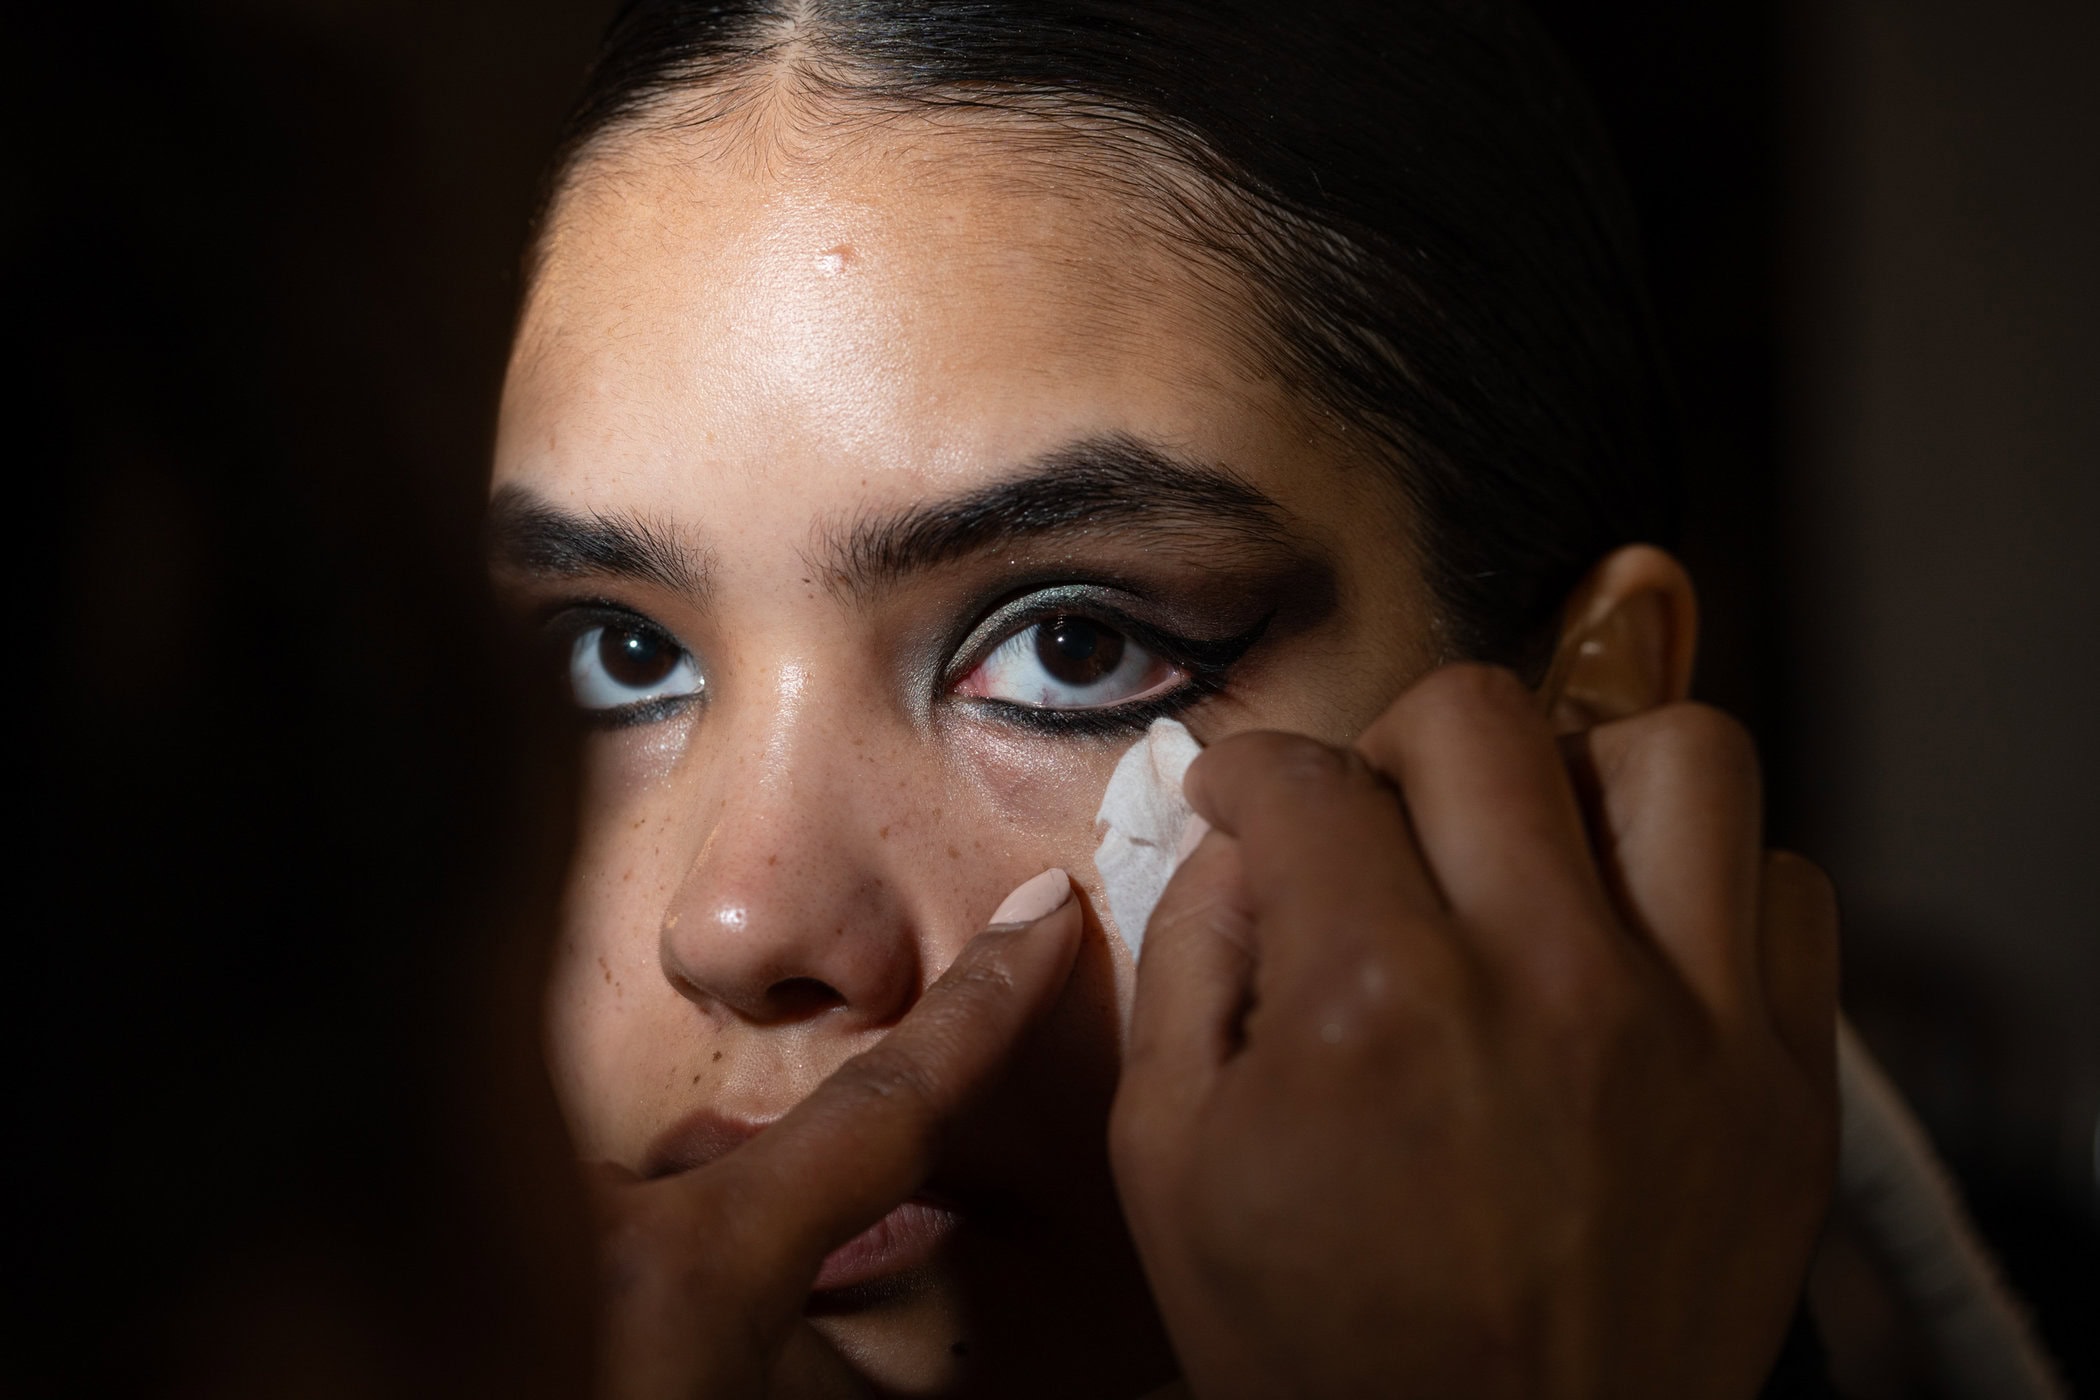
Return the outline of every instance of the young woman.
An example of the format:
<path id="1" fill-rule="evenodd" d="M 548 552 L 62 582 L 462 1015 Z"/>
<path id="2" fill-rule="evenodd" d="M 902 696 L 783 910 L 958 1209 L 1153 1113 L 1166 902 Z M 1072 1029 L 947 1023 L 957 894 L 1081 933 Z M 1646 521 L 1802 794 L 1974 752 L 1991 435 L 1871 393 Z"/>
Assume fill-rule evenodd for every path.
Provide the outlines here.
<path id="1" fill-rule="evenodd" d="M 577 1149 L 601 1168 L 614 1393 L 1136 1395 L 1182 1379 L 1198 1394 L 1755 1394 L 1798 1295 L 1832 1159 L 1834 923 L 1819 875 L 1761 850 L 1754 760 L 1739 730 L 1684 701 L 1696 638 L 1691 586 L 1670 555 L 1670 443 L 1622 210 L 1586 108 L 1524 17 L 1478 0 L 1266 5 L 1155 0 L 639 0 L 617 19 L 557 167 L 506 385 L 494 486 L 501 576 L 558 638 L 588 734 L 586 806 L 550 1001 L 552 1062 Z M 1094 815 L 1119 754 L 1168 714 L 1208 745 L 1187 794 L 1212 825 L 1152 919 L 1142 969 L 1101 919 Z"/>

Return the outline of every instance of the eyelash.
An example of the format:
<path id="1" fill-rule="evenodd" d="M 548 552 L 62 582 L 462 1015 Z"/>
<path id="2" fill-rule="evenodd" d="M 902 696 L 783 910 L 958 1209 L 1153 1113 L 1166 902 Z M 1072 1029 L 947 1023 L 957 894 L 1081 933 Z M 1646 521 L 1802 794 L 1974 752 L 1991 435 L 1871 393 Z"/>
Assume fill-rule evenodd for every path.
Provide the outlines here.
<path id="1" fill-rule="evenodd" d="M 1261 637 L 1273 617 L 1273 612 L 1239 635 L 1211 640 L 1185 637 L 1145 623 L 1083 595 L 1062 603 L 1038 590 L 1024 597 L 1031 606 L 1002 619 L 998 610 L 972 631 L 981 635 L 995 618 L 1001 623 L 995 633 L 948 667 L 942 684 L 945 692 L 999 645 L 1030 627 L 1064 616 L 1081 617 L 1115 629 L 1189 674 L 1188 680 L 1171 692 L 1140 701 L 1095 709 L 1047 709 L 990 699 L 967 700 L 971 708 L 996 715 L 1000 722 L 1041 734 L 1079 738 L 1112 737 L 1143 732 L 1154 720 L 1183 712 L 1222 691 L 1232 668 Z M 579 635 L 593 626 L 617 626 L 656 633 L 673 646 L 687 650 L 673 633 L 645 615 L 610 600 L 594 598 L 565 603 L 549 610 L 544 626 L 563 657 Z M 615 730 L 657 723 L 688 710 L 700 697 L 689 695 L 646 701 L 622 708 L 574 711 L 592 729 Z"/>
<path id="2" fill-rule="evenodd" d="M 1233 665 L 1259 640 L 1273 617 L 1273 612 L 1239 635 L 1221 639 L 1199 639 L 1182 636 L 1140 621 L 1086 593 L 1047 594 L 1038 589 L 1022 597 L 1028 607 L 1005 616 L 998 610 L 972 630 L 975 636 L 989 635 L 989 640 L 969 647 L 948 670 L 943 689 L 953 686 L 1001 644 L 1029 628 L 1062 617 L 1080 617 L 1120 631 L 1154 654 L 1187 671 L 1190 679 L 1169 693 L 1121 705 L 1089 709 L 1048 709 L 986 698 L 967 700 L 971 708 L 996 715 L 1000 722 L 1050 736 L 1117 737 L 1143 732 L 1156 719 L 1179 714 L 1222 691 Z"/>
<path id="3" fill-rule="evenodd" d="M 571 647 L 582 633 L 595 626 L 610 626 L 653 633 L 682 652 L 689 651 L 673 632 L 638 611 L 608 599 L 588 597 L 556 604 L 543 613 L 543 626 L 555 657 L 565 664 Z M 698 694 L 662 697 L 612 709 L 588 709 L 578 705 L 568 706 L 581 724 L 592 730 L 618 730 L 652 724 L 674 717 L 700 701 Z"/>

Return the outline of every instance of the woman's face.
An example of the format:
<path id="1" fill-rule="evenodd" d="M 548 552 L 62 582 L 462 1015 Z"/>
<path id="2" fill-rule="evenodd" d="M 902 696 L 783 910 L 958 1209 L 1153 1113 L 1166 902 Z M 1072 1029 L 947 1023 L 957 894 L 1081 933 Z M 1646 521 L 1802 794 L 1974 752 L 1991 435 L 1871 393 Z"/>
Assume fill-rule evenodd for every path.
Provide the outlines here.
<path id="1" fill-rule="evenodd" d="M 1352 454 L 1347 437 L 1247 359 L 1237 291 L 1123 214 L 1108 186 L 1025 159 L 1005 134 L 911 118 L 801 147 L 781 131 L 639 136 L 594 159 L 559 204 L 508 374 L 495 475 L 508 581 L 559 636 L 579 706 L 589 712 L 586 806 L 549 1007 L 556 1084 L 581 1154 L 656 1174 L 702 1163 L 779 1116 L 901 1018 L 1015 885 L 1051 865 L 1070 870 L 1090 908 L 1088 939 L 1066 998 L 928 1184 L 941 1224 L 822 1280 L 810 1314 L 861 1370 L 896 1390 L 1116 1394 L 1172 1373 L 1116 1210 L 1103 1139 L 1132 960 L 1099 916 L 1095 814 L 1115 760 L 1155 715 L 1175 714 L 1203 741 L 1256 726 L 1348 739 L 1433 660 L 1429 608 L 1390 476 Z"/>

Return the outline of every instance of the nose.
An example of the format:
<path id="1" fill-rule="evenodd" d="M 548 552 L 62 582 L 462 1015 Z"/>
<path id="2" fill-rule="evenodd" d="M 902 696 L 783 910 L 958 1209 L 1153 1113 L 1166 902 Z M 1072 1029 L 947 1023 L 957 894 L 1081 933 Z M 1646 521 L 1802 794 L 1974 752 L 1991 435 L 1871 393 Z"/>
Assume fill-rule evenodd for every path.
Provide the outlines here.
<path id="1" fill-rule="evenodd" d="M 660 958 L 665 976 L 680 993 L 713 1016 L 764 1028 L 827 1019 L 841 1032 L 883 1027 L 903 1016 L 920 993 L 925 954 L 908 892 L 907 841 L 888 838 L 912 825 L 893 787 L 855 792 L 852 778 L 866 765 L 830 761 L 835 739 L 773 732 L 758 749 L 763 777 L 752 783 L 722 782 L 693 858 L 666 909 L 660 937 Z M 717 762 L 714 767 L 749 773 L 751 767 Z"/>

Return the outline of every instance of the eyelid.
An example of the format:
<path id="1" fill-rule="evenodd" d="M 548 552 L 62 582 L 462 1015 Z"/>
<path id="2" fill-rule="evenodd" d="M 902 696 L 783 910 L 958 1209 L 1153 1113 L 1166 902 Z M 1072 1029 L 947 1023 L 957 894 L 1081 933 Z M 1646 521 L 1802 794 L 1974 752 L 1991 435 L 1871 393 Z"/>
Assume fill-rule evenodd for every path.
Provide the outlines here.
<path id="1" fill-rule="evenodd" d="M 942 681 L 943 689 L 956 685 L 1000 645 L 1029 627 L 1059 616 L 1078 616 L 1110 624 L 1153 654 L 1199 674 L 1221 672 L 1254 642 L 1270 620 L 1267 615 L 1248 632 L 1222 639 L 1193 638 L 1161 627 L 1113 601 L 1100 585 L 1070 584 L 1028 591 L 993 609 L 967 633 L 955 650 Z"/>
<path id="2" fill-rule="evenodd" d="M 695 652 L 673 630 L 632 606 L 601 597 L 560 599 L 539 608 L 538 625 L 553 647 L 568 648 L 588 629 L 611 625 L 656 632 L 684 656 L 698 662 Z M 612 708 L 588 708 L 571 704 L 571 710 L 585 726 L 595 729 L 618 729 L 655 723 L 691 708 L 699 696 L 692 693 L 652 698 Z"/>
<path id="3" fill-rule="evenodd" d="M 1157 718 L 1177 715 L 1223 690 L 1230 669 L 1258 642 L 1277 614 L 1273 607 L 1250 627 L 1233 636 L 1211 640 L 1181 636 L 1144 621 L 1104 599 L 1099 584 L 1034 589 L 995 609 L 967 634 L 941 686 L 947 694 L 1004 643 L 1027 628 L 1060 615 L 1089 617 L 1124 629 L 1140 646 L 1184 671 L 1188 679 L 1174 689 L 1139 700 L 1087 708 L 1036 707 L 987 698 L 953 697 L 973 709 L 994 717 L 1001 723 L 1051 736 L 1073 738 L 1125 738 L 1148 727 Z"/>
<path id="4" fill-rule="evenodd" d="M 602 597 L 564 599 L 548 603 L 538 610 L 538 625 L 547 632 L 571 638 L 590 626 L 612 624 L 637 627 L 657 633 L 687 654 L 692 654 L 692 648 L 670 627 L 632 606 Z"/>

